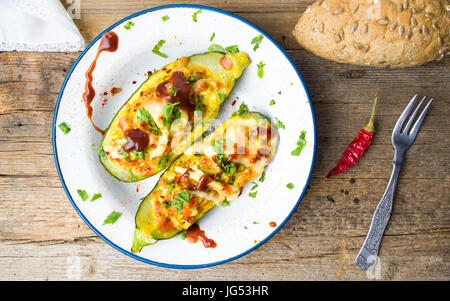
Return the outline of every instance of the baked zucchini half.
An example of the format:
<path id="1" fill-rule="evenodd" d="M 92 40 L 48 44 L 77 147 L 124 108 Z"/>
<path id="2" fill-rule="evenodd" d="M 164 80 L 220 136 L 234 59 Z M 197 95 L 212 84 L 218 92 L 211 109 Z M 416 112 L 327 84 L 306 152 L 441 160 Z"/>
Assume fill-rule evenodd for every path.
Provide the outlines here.
<path id="1" fill-rule="evenodd" d="M 235 199 L 239 196 L 244 186 L 251 180 L 261 175 L 267 165 L 273 160 L 278 142 L 278 134 L 272 127 L 271 122 L 259 113 L 250 112 L 245 114 L 232 117 L 208 136 L 192 145 L 184 154 L 177 158 L 169 168 L 163 173 L 155 187 L 143 200 L 137 212 L 135 220 L 136 226 L 131 250 L 133 253 L 140 252 L 144 246 L 154 244 L 157 240 L 171 238 L 181 231 L 186 230 L 210 210 L 216 206 Z"/>
<path id="2" fill-rule="evenodd" d="M 248 56 L 243 52 L 225 54 L 216 52 L 212 52 L 188 57 L 183 57 L 173 62 L 154 73 L 145 81 L 121 108 L 112 121 L 105 133 L 98 150 L 101 163 L 113 176 L 122 181 L 133 182 L 147 178 L 163 170 L 209 128 L 213 120 L 217 117 L 221 105 L 233 89 L 235 81 L 249 64 Z"/>

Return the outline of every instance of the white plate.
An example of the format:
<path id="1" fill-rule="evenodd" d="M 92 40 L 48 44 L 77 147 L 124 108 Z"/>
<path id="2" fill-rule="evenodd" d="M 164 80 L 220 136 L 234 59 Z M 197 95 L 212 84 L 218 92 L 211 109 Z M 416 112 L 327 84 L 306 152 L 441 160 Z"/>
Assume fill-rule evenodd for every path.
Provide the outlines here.
<path id="1" fill-rule="evenodd" d="M 211 266 L 230 261 L 246 254 L 260 246 L 279 230 L 295 210 L 307 187 L 313 167 L 316 144 L 316 130 L 313 109 L 300 74 L 288 56 L 274 40 L 254 25 L 241 18 L 227 12 L 209 7 L 189 5 L 172 5 L 149 9 L 127 17 L 107 29 L 90 43 L 73 65 L 64 82 L 56 104 L 53 125 L 53 143 L 56 165 L 63 186 L 70 201 L 81 217 L 94 232 L 114 248 L 135 259 L 160 266 L 175 268 L 194 268 Z M 112 29 L 119 37 L 119 49 L 115 52 L 102 52 L 94 72 L 93 85 L 97 94 L 93 102 L 93 119 L 100 128 L 106 128 L 118 110 L 139 85 L 146 79 L 145 73 L 150 70 L 158 69 L 179 57 L 206 52 L 210 44 L 210 37 L 215 31 L 214 43 L 225 46 L 236 45 L 250 56 L 251 63 L 237 83 L 228 100 L 222 105 L 219 121 L 227 120 L 243 101 L 253 111 L 260 112 L 275 121 L 275 116 L 285 124 L 286 129 L 280 129 L 280 144 L 275 159 L 266 169 L 266 180 L 258 185 L 256 199 L 248 196 L 252 183 L 246 186 L 241 196 L 226 207 L 216 207 L 198 222 L 200 226 L 217 244 L 217 248 L 204 248 L 201 242 L 191 244 L 177 237 L 145 247 L 141 253 L 133 254 L 129 251 L 133 236 L 135 215 L 141 198 L 149 193 L 158 180 L 159 174 L 135 184 L 119 182 L 108 173 L 99 162 L 96 150 L 102 137 L 91 125 L 86 115 L 84 105 L 81 101 L 85 83 L 85 73 L 95 56 L 101 36 Z M 298 157 L 290 155 L 302 130 L 306 131 L 307 145 Z M 93 202 L 80 200 L 76 189 L 85 189 L 90 197 L 95 193 L 101 193 L 103 197 Z M 108 102 L 103 108 L 100 93 L 108 91 L 113 87 L 120 87 L 123 91 L 112 97 L 108 95 Z M 121 216 L 115 224 L 102 225 L 105 218 L 112 211 L 122 212 Z M 152 53 L 153 46 L 162 39 L 167 42 L 159 49 L 169 57 L 163 58 Z M 256 52 L 250 40 L 261 34 L 265 36 Z M 71 131 L 66 135 L 56 127 L 63 121 L 70 125 Z M 265 64 L 263 79 L 257 76 L 257 63 L 262 60 Z M 199 9 L 203 11 L 197 15 L 198 22 L 192 22 L 192 14 Z M 124 29 L 124 24 L 131 20 L 135 25 L 129 30 Z M 294 183 L 295 189 L 288 189 L 285 184 Z M 166 14 L 171 18 L 164 22 L 160 18 Z M 275 105 L 269 106 L 270 99 L 277 101 Z M 273 221 L 277 223 L 276 228 L 268 225 Z"/>

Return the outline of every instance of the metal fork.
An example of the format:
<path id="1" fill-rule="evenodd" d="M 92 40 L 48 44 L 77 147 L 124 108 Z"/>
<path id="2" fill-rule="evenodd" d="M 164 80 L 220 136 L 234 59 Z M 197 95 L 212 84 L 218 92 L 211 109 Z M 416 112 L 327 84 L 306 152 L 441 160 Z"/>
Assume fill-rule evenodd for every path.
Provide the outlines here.
<path id="1" fill-rule="evenodd" d="M 413 143 L 424 119 L 428 111 L 433 99 L 429 101 L 413 126 L 414 120 L 427 96 L 421 100 L 409 119 L 407 119 L 416 103 L 418 97 L 417 93 L 411 100 L 399 118 L 393 130 L 391 141 L 395 149 L 393 164 L 393 168 L 390 179 L 385 192 L 382 197 L 375 211 L 368 234 L 364 243 L 355 260 L 355 264 L 364 270 L 376 265 L 379 248 L 382 237 L 388 223 L 391 214 L 394 194 L 400 170 L 404 161 L 404 155 L 406 151 Z M 406 127 L 404 125 L 407 120 Z"/>

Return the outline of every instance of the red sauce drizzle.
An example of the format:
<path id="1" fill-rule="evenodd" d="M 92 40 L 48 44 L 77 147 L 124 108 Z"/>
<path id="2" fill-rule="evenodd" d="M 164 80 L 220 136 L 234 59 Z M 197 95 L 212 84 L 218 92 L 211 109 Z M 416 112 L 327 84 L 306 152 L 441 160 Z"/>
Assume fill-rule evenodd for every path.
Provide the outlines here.
<path id="1" fill-rule="evenodd" d="M 233 65 L 232 61 L 229 60 L 227 56 L 223 56 L 220 61 L 221 66 L 226 70 L 231 70 L 233 67 Z"/>
<path id="2" fill-rule="evenodd" d="M 149 142 L 149 135 L 145 132 L 139 129 L 129 129 L 124 132 L 124 133 L 127 139 L 127 143 L 123 146 L 123 150 L 127 152 L 134 150 L 138 152 L 142 151 L 148 146 Z"/>
<path id="3" fill-rule="evenodd" d="M 198 182 L 197 186 L 193 187 L 193 190 L 205 191 L 209 190 L 207 186 L 211 181 L 211 180 L 208 175 L 204 174 L 205 175 L 202 175 Z"/>
<path id="4" fill-rule="evenodd" d="M 191 102 L 190 97 L 190 84 L 186 80 L 182 71 L 174 71 L 169 79 L 159 84 L 156 88 L 156 96 L 166 100 L 172 103 L 178 102 L 180 108 L 185 110 L 189 113 L 194 112 L 195 108 L 195 103 Z"/>
<path id="5" fill-rule="evenodd" d="M 193 224 L 187 231 L 187 235 L 186 238 L 189 243 L 195 243 L 199 240 L 201 240 L 205 248 L 215 248 L 217 245 L 215 241 L 205 236 L 205 234 L 204 230 L 201 230 L 199 226 L 197 224 Z"/>
<path id="6" fill-rule="evenodd" d="M 83 101 L 85 105 L 87 115 L 91 123 L 96 130 L 103 135 L 106 132 L 98 128 L 94 123 L 92 119 L 92 108 L 91 104 L 95 96 L 95 91 L 92 84 L 93 78 L 92 74 L 96 66 L 97 60 L 101 52 L 106 51 L 111 52 L 115 52 L 118 48 L 118 37 L 116 33 L 109 31 L 102 38 L 99 45 L 96 56 L 88 69 L 85 74 L 86 82 L 85 87 L 85 91 L 82 96 Z"/>
<path id="7" fill-rule="evenodd" d="M 276 222 L 273 221 L 268 224 L 272 227 L 276 227 L 277 226 Z"/>

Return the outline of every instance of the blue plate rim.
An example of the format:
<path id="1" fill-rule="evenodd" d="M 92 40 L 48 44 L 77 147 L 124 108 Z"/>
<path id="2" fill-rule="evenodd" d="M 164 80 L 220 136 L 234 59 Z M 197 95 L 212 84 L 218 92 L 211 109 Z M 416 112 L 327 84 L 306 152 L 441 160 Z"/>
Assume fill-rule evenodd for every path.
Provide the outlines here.
<path id="1" fill-rule="evenodd" d="M 107 28 L 91 41 L 75 61 L 69 71 L 61 87 L 55 106 L 52 128 L 52 139 L 54 158 L 58 175 L 64 190 L 70 202 L 81 218 L 95 234 L 112 247 L 123 254 L 142 262 L 161 267 L 176 269 L 193 269 L 210 267 L 226 263 L 237 259 L 250 253 L 264 244 L 278 232 L 291 217 L 299 205 L 308 187 L 314 167 L 317 149 L 317 128 L 315 114 L 310 95 L 303 78 L 292 60 L 281 46 L 269 35 L 261 29 L 252 23 L 232 13 L 213 7 L 200 5 L 182 4 L 172 4 L 159 6 L 137 12 L 122 19 Z M 57 153 L 56 140 L 56 122 L 58 114 L 60 102 L 67 83 L 73 71 L 88 50 L 107 32 L 124 22 L 135 17 L 151 12 L 162 10 L 169 8 L 189 8 L 207 10 L 219 13 L 236 19 L 251 27 L 270 40 L 280 51 L 284 55 L 296 72 L 303 86 L 307 96 L 312 115 L 314 130 L 314 145 L 313 156 L 308 177 L 302 192 L 296 204 L 283 222 L 279 224 L 275 230 L 264 239 L 251 248 L 235 256 L 222 260 L 211 263 L 191 265 L 187 265 L 171 264 L 154 261 L 141 257 L 126 250 L 115 244 L 94 227 L 84 215 L 75 203 L 67 188 L 64 178 L 61 172 Z"/>

